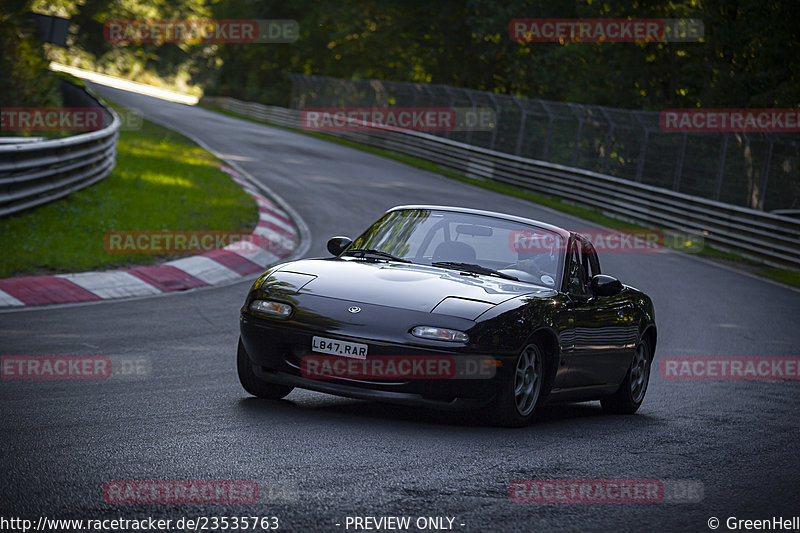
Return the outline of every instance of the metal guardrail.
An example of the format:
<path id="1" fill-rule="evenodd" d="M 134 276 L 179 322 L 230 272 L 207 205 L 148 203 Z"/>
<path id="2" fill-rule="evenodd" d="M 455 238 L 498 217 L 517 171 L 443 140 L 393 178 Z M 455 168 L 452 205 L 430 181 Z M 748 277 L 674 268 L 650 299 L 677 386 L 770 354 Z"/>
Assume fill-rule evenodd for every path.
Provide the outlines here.
<path id="1" fill-rule="evenodd" d="M 387 107 L 464 108 L 490 112 L 495 127 L 490 130 L 473 128 L 430 131 L 432 135 L 507 154 L 595 172 L 715 201 L 765 211 L 796 208 L 800 203 L 800 183 L 796 176 L 800 160 L 800 137 L 796 133 L 759 131 L 721 132 L 666 131 L 659 112 L 544 100 L 438 84 L 369 79 L 343 79 L 326 76 L 291 73 L 292 88 L 290 108 L 383 108 Z"/>
<path id="2" fill-rule="evenodd" d="M 768 265 L 800 269 L 800 219 L 722 203 L 598 173 L 520 157 L 490 150 L 415 131 L 389 131 L 376 127 L 368 131 L 327 133 L 362 143 L 421 158 L 470 177 L 500 182 L 559 198 L 570 203 L 597 209 L 613 218 L 698 236 L 716 249 L 733 252 Z M 225 97 L 203 97 L 201 103 L 274 124 L 295 128 L 301 128 L 300 111 L 240 101 Z"/>
<path id="3" fill-rule="evenodd" d="M 40 142 L 47 139 L 44 137 L 0 137 L 0 145 L 7 144 L 21 144 L 35 142 Z"/>
<path id="4" fill-rule="evenodd" d="M 103 111 L 103 127 L 99 130 L 75 135 L 62 139 L 29 141 L 28 137 L 12 144 L 7 142 L 0 143 L 0 217 L 57 199 L 102 180 L 111 172 L 115 165 L 116 149 L 120 120 L 116 113 L 97 99 L 85 92 L 79 98 L 83 100 L 80 104 L 84 107 L 101 107 Z"/>

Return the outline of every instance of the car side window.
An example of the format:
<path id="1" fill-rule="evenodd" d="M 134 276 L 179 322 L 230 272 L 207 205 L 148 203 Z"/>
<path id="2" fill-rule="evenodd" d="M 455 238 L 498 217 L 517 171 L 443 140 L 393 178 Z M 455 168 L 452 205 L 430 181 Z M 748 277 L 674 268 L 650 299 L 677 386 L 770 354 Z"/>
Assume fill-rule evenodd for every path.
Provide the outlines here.
<path id="1" fill-rule="evenodd" d="M 587 260 L 582 252 L 578 239 L 574 239 L 570 245 L 568 279 L 568 285 L 567 289 L 570 294 L 584 296 L 588 296 L 588 274 L 585 261 Z"/>

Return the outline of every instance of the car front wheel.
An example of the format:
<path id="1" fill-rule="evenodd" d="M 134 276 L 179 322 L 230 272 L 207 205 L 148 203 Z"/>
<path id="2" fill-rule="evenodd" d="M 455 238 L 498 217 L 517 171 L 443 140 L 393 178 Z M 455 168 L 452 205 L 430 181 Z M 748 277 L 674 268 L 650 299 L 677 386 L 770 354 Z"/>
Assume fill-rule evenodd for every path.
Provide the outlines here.
<path id="1" fill-rule="evenodd" d="M 240 382 L 245 390 L 252 395 L 264 399 L 279 399 L 284 397 L 292 391 L 294 387 L 271 383 L 257 377 L 253 371 L 253 366 L 240 338 L 239 340 L 237 355 L 237 369 Z"/>
<path id="2" fill-rule="evenodd" d="M 517 357 L 513 373 L 507 377 L 497 397 L 495 405 L 495 422 L 499 425 L 507 427 L 522 427 L 530 424 L 541 395 L 544 381 L 544 363 L 542 351 L 536 343 L 526 345 Z"/>
<path id="3" fill-rule="evenodd" d="M 625 378 L 618 391 L 613 395 L 600 401 L 603 409 L 609 412 L 619 414 L 633 414 L 638 410 L 644 398 L 649 381 L 652 353 L 647 340 L 643 338 L 637 346 L 631 365 Z"/>

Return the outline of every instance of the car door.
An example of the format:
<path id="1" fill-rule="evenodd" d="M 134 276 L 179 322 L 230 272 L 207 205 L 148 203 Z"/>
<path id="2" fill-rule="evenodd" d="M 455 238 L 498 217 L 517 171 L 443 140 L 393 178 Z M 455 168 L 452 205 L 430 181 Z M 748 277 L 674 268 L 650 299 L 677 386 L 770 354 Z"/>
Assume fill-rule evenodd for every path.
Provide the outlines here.
<path id="1" fill-rule="evenodd" d="M 597 296 L 592 293 L 590 279 L 600 273 L 599 259 L 592 245 L 577 234 L 570 242 L 566 283 L 567 302 L 573 347 L 567 363 L 568 368 L 564 386 L 568 388 L 611 385 L 619 382 L 627 369 L 634 346 L 631 342 L 631 327 L 635 338 L 635 323 L 633 319 L 633 307 L 623 292 L 613 296 Z"/>

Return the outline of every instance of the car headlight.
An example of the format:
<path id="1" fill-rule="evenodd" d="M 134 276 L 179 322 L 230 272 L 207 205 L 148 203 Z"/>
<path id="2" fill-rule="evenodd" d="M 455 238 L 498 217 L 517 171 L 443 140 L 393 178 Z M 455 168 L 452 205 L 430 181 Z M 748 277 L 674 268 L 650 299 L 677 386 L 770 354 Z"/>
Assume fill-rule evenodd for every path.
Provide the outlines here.
<path id="1" fill-rule="evenodd" d="M 429 326 L 416 326 L 411 331 L 412 335 L 422 338 L 435 340 L 457 342 L 466 342 L 470 339 L 467 334 L 460 331 L 448 329 Z"/>
<path id="2" fill-rule="evenodd" d="M 293 309 L 291 305 L 284 303 L 268 300 L 255 300 L 250 303 L 249 308 L 253 313 L 273 317 L 286 318 L 292 313 Z"/>

